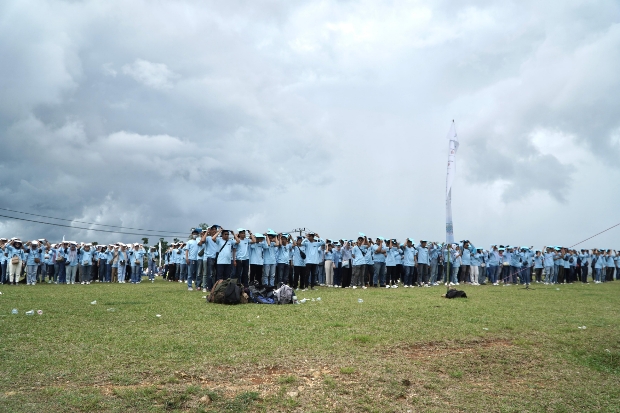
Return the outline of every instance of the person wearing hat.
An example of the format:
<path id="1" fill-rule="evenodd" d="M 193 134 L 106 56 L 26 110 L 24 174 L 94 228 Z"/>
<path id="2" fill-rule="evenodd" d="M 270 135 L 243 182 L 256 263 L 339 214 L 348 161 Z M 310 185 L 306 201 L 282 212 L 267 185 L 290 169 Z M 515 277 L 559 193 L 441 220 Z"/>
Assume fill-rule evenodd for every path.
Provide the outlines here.
<path id="1" fill-rule="evenodd" d="M 134 243 L 133 248 L 129 252 L 129 258 L 131 265 L 131 283 L 134 284 L 141 282 L 142 274 L 142 269 L 144 256 L 146 255 L 146 251 L 142 245 L 138 243 Z"/>
<path id="2" fill-rule="evenodd" d="M 588 250 L 582 249 L 579 255 L 578 256 L 580 263 L 580 273 L 579 275 L 582 282 L 583 283 L 588 283 L 588 268 L 590 255 Z"/>
<path id="3" fill-rule="evenodd" d="M 185 261 L 185 256 L 186 244 L 182 241 L 180 241 L 177 246 L 175 258 L 176 268 L 176 272 L 175 279 L 180 283 L 184 283 L 186 279 L 187 275 L 187 265 Z"/>
<path id="4" fill-rule="evenodd" d="M 351 284 L 353 289 L 361 287 L 364 279 L 364 274 L 366 266 L 366 260 L 365 255 L 368 249 L 368 241 L 366 237 L 359 236 L 355 245 L 352 249 L 352 259 L 353 257 L 352 266 L 352 279 Z"/>
<path id="5" fill-rule="evenodd" d="M 432 247 L 429 253 L 430 254 L 429 258 L 430 266 L 429 264 L 430 277 L 428 285 L 438 285 L 437 281 L 438 275 L 438 266 L 439 258 L 441 254 L 441 250 L 434 241 Z"/>
<path id="6" fill-rule="evenodd" d="M 235 257 L 234 278 L 237 278 L 239 283 L 240 283 L 245 287 L 249 287 L 250 244 L 250 241 L 244 228 L 239 228 L 236 234 L 233 233 L 236 242 L 234 246 L 235 250 Z"/>
<path id="7" fill-rule="evenodd" d="M 341 273 L 342 275 L 342 279 L 341 286 L 344 288 L 348 288 L 351 286 L 352 270 L 352 242 L 348 240 L 341 240 L 342 248 L 341 247 L 342 258 L 341 256 L 342 264 L 342 269 Z"/>
<path id="8" fill-rule="evenodd" d="M 7 258 L 5 248 L 8 241 L 6 238 L 0 238 L 0 285 L 4 284 L 8 282 L 7 273 Z"/>
<path id="9" fill-rule="evenodd" d="M 233 273 L 233 263 L 235 259 L 235 251 L 233 247 L 236 241 L 230 237 L 230 231 L 221 228 L 212 236 L 212 240 L 216 242 L 219 248 L 216 261 L 216 276 L 217 280 L 230 279 Z"/>
<path id="10" fill-rule="evenodd" d="M 482 248 L 477 248 L 472 252 L 470 254 L 470 276 L 471 284 L 475 286 L 480 285 L 479 281 L 482 250 Z"/>
<path id="11" fill-rule="evenodd" d="M 50 245 L 45 239 L 37 239 L 38 243 L 41 250 L 40 257 L 40 261 L 37 266 L 36 278 L 36 282 L 44 283 L 45 281 L 47 271 L 47 267 L 46 250 L 48 250 Z"/>
<path id="12" fill-rule="evenodd" d="M 333 245 L 334 272 L 334 288 L 340 288 L 342 283 L 342 250 L 340 242 L 334 242 Z"/>
<path id="13" fill-rule="evenodd" d="M 54 265 L 55 261 L 55 252 L 56 244 L 50 244 L 46 246 L 44 258 L 46 267 L 46 275 L 48 279 L 47 283 L 51 283 L 56 280 L 55 267 Z"/>
<path id="14" fill-rule="evenodd" d="M 416 248 L 417 252 L 416 257 L 416 265 L 418 274 L 418 278 L 417 282 L 418 286 L 422 287 L 428 280 L 430 259 L 429 258 L 429 251 L 426 240 L 421 240 L 419 245 Z"/>
<path id="15" fill-rule="evenodd" d="M 92 278 L 92 263 L 95 251 L 89 242 L 79 249 L 80 261 L 80 276 L 82 285 L 86 284 L 90 285 Z"/>
<path id="16" fill-rule="evenodd" d="M 38 241 L 34 240 L 26 243 L 23 250 L 26 255 L 26 263 L 27 281 L 27 285 L 32 285 L 32 286 L 36 284 L 36 280 L 38 264 L 41 262 L 42 252 L 41 246 L 40 246 Z"/>
<path id="17" fill-rule="evenodd" d="M 72 241 L 64 251 L 66 258 L 64 262 L 65 266 L 66 276 L 66 283 L 69 284 L 75 284 L 75 283 L 79 261 L 78 254 L 78 247 L 76 242 Z"/>
<path id="18" fill-rule="evenodd" d="M 249 284 L 253 285 L 257 283 L 262 285 L 264 262 L 264 252 L 268 247 L 263 234 L 259 233 L 254 234 L 250 231 L 250 279 Z"/>
<path id="19" fill-rule="evenodd" d="M 126 245 L 121 243 L 119 247 L 118 254 L 117 270 L 118 276 L 118 283 L 125 283 L 127 264 L 129 261 L 129 257 Z"/>
<path id="20" fill-rule="evenodd" d="M 97 264 L 98 268 L 96 283 L 97 282 L 103 283 L 106 279 L 107 267 L 107 245 L 98 245 L 98 250 L 95 255 L 94 260 Z"/>
<path id="21" fill-rule="evenodd" d="M 367 246 L 367 250 L 365 254 L 366 262 L 366 267 L 364 271 L 364 278 L 362 281 L 362 288 L 365 289 L 373 284 L 374 280 L 374 257 L 372 253 L 371 254 L 371 249 L 374 244 L 371 238 L 366 238 Z"/>
<path id="22" fill-rule="evenodd" d="M 25 260 L 25 254 L 22 243 L 20 239 L 15 238 L 8 241 L 5 248 L 5 253 L 7 257 L 8 267 L 8 272 L 9 284 L 17 285 L 21 274 L 22 266 Z"/>
<path id="23" fill-rule="evenodd" d="M 148 266 L 148 274 L 149 280 L 153 283 L 156 275 L 158 271 L 158 262 L 159 252 L 155 246 L 151 246 L 147 254 Z"/>
<path id="24" fill-rule="evenodd" d="M 305 254 L 305 248 L 302 244 L 303 237 L 298 236 L 294 242 L 292 246 L 291 251 L 293 266 L 293 281 L 291 287 L 294 289 L 300 288 L 302 291 L 306 291 L 306 286 L 308 278 L 306 273 Z"/>
<path id="25" fill-rule="evenodd" d="M 414 287 L 413 282 L 413 271 L 415 267 L 415 256 L 417 251 L 414 247 L 414 243 L 412 238 L 407 238 L 405 245 L 403 247 L 403 268 L 404 272 L 403 283 L 404 288 L 410 288 Z"/>
<path id="26" fill-rule="evenodd" d="M 201 233 L 201 238 L 198 244 L 204 247 L 202 275 L 202 284 L 203 292 L 208 292 L 212 289 L 216 275 L 216 256 L 219 250 L 217 243 L 213 239 L 213 235 L 216 234 L 219 227 L 218 225 L 213 225 Z"/>
<path id="27" fill-rule="evenodd" d="M 385 241 L 383 237 L 377 237 L 374 243 L 370 245 L 368 255 L 372 255 L 373 265 L 373 273 L 372 286 L 384 288 L 386 281 L 386 275 L 387 271 L 386 266 L 388 248 L 385 244 Z M 367 239 L 366 237 L 366 242 L 370 243 Z"/>
<path id="28" fill-rule="evenodd" d="M 198 260 L 198 253 L 203 244 L 199 245 L 197 238 L 202 230 L 199 228 L 194 228 L 190 234 L 190 238 L 187 242 L 187 246 L 185 250 L 183 259 L 187 268 L 187 281 L 188 291 L 192 291 L 192 282 L 196 282 L 196 290 L 200 292 L 199 285 L 197 280 Z"/>
<path id="29" fill-rule="evenodd" d="M 57 243 L 53 249 L 54 261 L 54 283 L 57 284 L 59 283 L 62 284 L 66 283 L 66 271 L 65 267 L 66 255 L 64 251 L 69 246 L 67 242 L 63 241 L 62 243 Z"/>
<path id="30" fill-rule="evenodd" d="M 607 281 L 613 281 L 614 279 L 615 267 L 615 255 L 612 249 L 608 249 L 607 252 Z"/>
<path id="31" fill-rule="evenodd" d="M 501 271 L 500 264 L 500 258 L 498 249 L 497 245 L 491 245 L 489 250 L 486 255 L 487 275 L 488 280 L 492 285 L 497 286 L 498 284 L 499 272 Z"/>
<path id="32" fill-rule="evenodd" d="M 276 237 L 279 245 L 277 249 L 276 256 L 276 278 L 275 284 L 276 286 L 282 283 L 286 284 L 290 286 L 289 274 L 289 270 L 291 265 L 292 260 L 291 255 L 291 243 L 289 243 L 289 234 L 278 234 Z"/>
<path id="33" fill-rule="evenodd" d="M 310 231 L 302 242 L 302 244 L 305 248 L 306 258 L 306 266 L 310 280 L 310 288 L 314 290 L 314 286 L 318 273 L 317 269 L 321 259 L 319 250 L 325 245 L 325 241 L 320 238 L 319 234 Z"/>
<path id="34" fill-rule="evenodd" d="M 263 273 L 262 285 L 269 286 L 275 286 L 275 279 L 277 263 L 277 251 L 280 245 L 278 240 L 277 235 L 274 231 L 270 229 L 266 234 L 266 241 L 267 247 L 264 251 L 263 260 L 264 260 Z"/>

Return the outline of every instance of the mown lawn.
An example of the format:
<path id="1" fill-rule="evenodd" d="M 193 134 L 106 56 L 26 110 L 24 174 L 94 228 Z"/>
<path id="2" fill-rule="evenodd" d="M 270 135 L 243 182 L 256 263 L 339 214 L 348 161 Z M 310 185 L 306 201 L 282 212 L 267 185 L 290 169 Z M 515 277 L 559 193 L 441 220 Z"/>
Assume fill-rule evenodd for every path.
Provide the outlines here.
<path id="1" fill-rule="evenodd" d="M 511 287 L 462 287 L 471 298 L 458 300 L 441 299 L 444 288 L 346 290 L 322 288 L 314 292 L 298 293 L 299 298 L 322 298 L 299 305 L 276 306 L 254 305 L 226 306 L 206 303 L 201 292 L 188 292 L 183 285 L 159 280 L 154 284 L 126 285 L 93 284 L 89 286 L 2 286 L 0 298 L 0 411 L 21 412 L 92 411 L 203 411 L 242 412 L 265 411 L 342 412 L 473 411 L 504 412 L 547 411 L 553 412 L 620 411 L 620 281 L 599 285 L 534 286 L 534 292 Z M 29 309 L 42 310 L 44 315 L 25 316 Z M 19 315 L 11 315 L 11 308 L 19 309 Z"/>

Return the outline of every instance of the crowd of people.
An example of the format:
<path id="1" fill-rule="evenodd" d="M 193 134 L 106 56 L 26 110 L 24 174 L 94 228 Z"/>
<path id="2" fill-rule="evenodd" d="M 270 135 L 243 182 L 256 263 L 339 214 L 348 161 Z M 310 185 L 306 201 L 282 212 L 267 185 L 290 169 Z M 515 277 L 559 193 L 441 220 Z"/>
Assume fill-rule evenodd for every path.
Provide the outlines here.
<path id="1" fill-rule="evenodd" d="M 400 243 L 397 239 L 371 238 L 361 233 L 357 239 L 324 239 L 312 231 L 302 237 L 268 230 L 263 234 L 240 228 L 234 231 L 213 225 L 204 230 L 200 228 L 193 229 L 188 240 L 175 242 L 160 254 L 157 247 L 149 247 L 138 243 L 99 245 L 69 241 L 51 244 L 45 239 L 23 242 L 16 238 L 0 238 L 1 283 L 17 284 L 25 271 L 27 286 L 44 282 L 62 284 L 101 282 L 140 283 L 145 275 L 152 283 L 158 274 L 170 282 L 187 283 L 188 290 L 209 291 L 218 279 L 236 278 L 243 285 L 275 286 L 284 283 L 301 290 L 312 289 L 317 285 L 339 288 L 405 288 L 468 284 L 475 285 L 503 285 L 539 283 L 551 284 L 580 282 L 587 283 L 590 276 L 594 283 L 612 281 L 619 278 L 620 258 L 614 249 L 579 250 L 557 246 L 547 246 L 541 249 L 492 244 L 489 249 L 477 247 L 467 240 L 452 244 L 422 241 L 416 243 L 411 237 Z"/>

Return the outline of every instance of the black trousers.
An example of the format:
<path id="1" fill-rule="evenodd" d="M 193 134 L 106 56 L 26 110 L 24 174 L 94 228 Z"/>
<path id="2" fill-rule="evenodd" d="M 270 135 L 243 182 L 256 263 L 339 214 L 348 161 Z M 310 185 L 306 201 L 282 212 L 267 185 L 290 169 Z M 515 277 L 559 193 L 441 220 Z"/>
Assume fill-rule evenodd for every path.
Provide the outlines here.
<path id="1" fill-rule="evenodd" d="M 234 270 L 234 278 L 237 278 L 237 282 L 242 284 L 243 286 L 248 287 L 249 264 L 249 260 L 236 260 L 236 266 Z"/>
<path id="2" fill-rule="evenodd" d="M 172 263 L 171 263 L 169 264 L 168 265 L 168 275 L 167 279 L 170 281 L 175 281 L 176 279 L 176 264 Z"/>
<path id="3" fill-rule="evenodd" d="M 309 277 L 309 287 L 314 288 L 315 283 L 317 275 L 317 264 L 306 264 L 306 268 L 307 274 L 306 272 L 305 277 L 306 281 Z M 306 285 L 307 289 L 308 285 Z"/>
<path id="4" fill-rule="evenodd" d="M 542 273 L 543 269 L 541 268 L 536 268 L 535 271 L 536 281 L 541 282 L 542 280 Z"/>
<path id="5" fill-rule="evenodd" d="M 294 266 L 293 269 L 293 281 L 291 287 L 294 289 L 300 288 L 301 289 L 305 288 L 306 281 L 307 279 L 305 266 Z"/>
<path id="6" fill-rule="evenodd" d="M 587 278 L 588 274 L 588 267 L 586 266 L 582 266 L 581 269 L 581 279 L 582 283 L 586 283 L 588 282 Z"/>
<path id="7" fill-rule="evenodd" d="M 262 283 L 263 265 L 259 264 L 250 264 L 250 279 L 249 283 L 254 284 L 255 282 Z"/>
<path id="8" fill-rule="evenodd" d="M 352 270 L 351 261 L 350 259 L 348 262 L 349 265 L 346 267 L 342 267 L 342 287 L 349 287 L 351 283 Z"/>
<path id="9" fill-rule="evenodd" d="M 397 276 L 397 267 L 395 266 L 386 266 L 386 285 L 389 285 L 396 284 Z"/>
<path id="10" fill-rule="evenodd" d="M 374 272 L 374 265 L 370 264 L 366 264 L 366 268 L 364 276 L 365 280 L 363 280 L 362 284 L 368 286 L 372 286 L 373 282 Z"/>

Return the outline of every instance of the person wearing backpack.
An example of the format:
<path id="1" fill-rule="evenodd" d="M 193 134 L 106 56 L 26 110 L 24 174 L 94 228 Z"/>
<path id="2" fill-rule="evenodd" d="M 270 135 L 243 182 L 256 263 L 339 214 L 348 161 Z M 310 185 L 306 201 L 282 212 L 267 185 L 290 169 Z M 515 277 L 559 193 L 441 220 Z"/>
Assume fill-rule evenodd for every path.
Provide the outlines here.
<path id="1" fill-rule="evenodd" d="M 302 242 L 305 249 L 306 259 L 306 267 L 310 281 L 310 287 L 313 291 L 318 272 L 316 271 L 321 260 L 320 252 L 319 251 L 322 246 L 325 245 L 325 241 L 320 238 L 319 234 L 310 231 Z"/>

